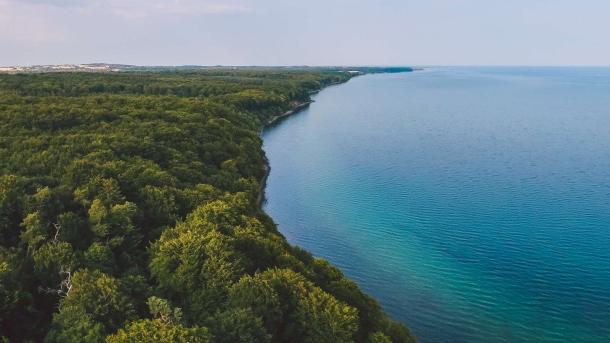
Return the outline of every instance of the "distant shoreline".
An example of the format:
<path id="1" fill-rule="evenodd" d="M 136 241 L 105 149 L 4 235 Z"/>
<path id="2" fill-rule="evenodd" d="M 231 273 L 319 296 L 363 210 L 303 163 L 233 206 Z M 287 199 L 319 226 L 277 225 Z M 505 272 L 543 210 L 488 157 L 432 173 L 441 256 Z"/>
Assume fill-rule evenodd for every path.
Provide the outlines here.
<path id="1" fill-rule="evenodd" d="M 161 66 L 145 66 L 122 64 L 98 63 L 89 63 L 85 64 L 66 64 L 32 65 L 0 66 L 0 74 L 31 74 L 54 73 L 106 73 L 137 72 L 194 71 L 242 70 L 253 70 L 257 71 L 270 70 L 296 71 L 309 70 L 319 71 L 328 70 L 333 70 L 357 74 L 353 76 L 374 73 L 383 73 L 388 72 L 392 73 L 418 70 L 421 68 L 409 67 L 378 67 L 356 66 L 247 66 L 225 66 L 219 65 L 215 66 L 193 65 Z"/>
<path id="2" fill-rule="evenodd" d="M 310 98 L 308 101 L 297 103 L 289 110 L 281 114 L 272 117 L 263 125 L 260 131 L 260 135 L 262 140 L 262 135 L 265 129 L 272 127 L 279 124 L 283 120 L 306 109 L 315 101 Z M 309 96 L 314 95 L 329 87 L 344 84 L 356 77 L 373 74 L 388 73 L 413 72 L 423 70 L 423 68 L 415 68 L 410 67 L 406 68 L 388 68 L 382 71 L 362 72 L 350 75 L 351 77 L 343 81 L 333 82 L 324 86 L 317 90 L 311 92 Z M 264 174 L 260 182 L 259 190 L 256 203 L 260 211 L 264 212 L 263 207 L 265 200 L 265 192 L 267 181 L 271 171 L 271 167 L 268 159 L 265 153 L 264 158 Z"/>
<path id="3" fill-rule="evenodd" d="M 306 109 L 315 101 L 310 98 L 308 101 L 296 103 L 287 111 L 281 114 L 272 117 L 262 126 L 260 133 L 262 140 L 262 135 L 265 129 L 277 125 L 284 119 L 300 112 Z M 264 174 L 260 182 L 260 184 L 257 199 L 257 205 L 260 211 L 264 212 L 263 207 L 265 199 L 265 191 L 267 182 L 271 169 L 269 161 L 265 153 L 264 158 Z M 310 96 L 316 94 L 325 89 L 332 86 L 343 84 L 350 81 L 354 77 L 365 74 L 357 74 L 344 81 L 338 82 L 333 82 L 311 93 Z"/>

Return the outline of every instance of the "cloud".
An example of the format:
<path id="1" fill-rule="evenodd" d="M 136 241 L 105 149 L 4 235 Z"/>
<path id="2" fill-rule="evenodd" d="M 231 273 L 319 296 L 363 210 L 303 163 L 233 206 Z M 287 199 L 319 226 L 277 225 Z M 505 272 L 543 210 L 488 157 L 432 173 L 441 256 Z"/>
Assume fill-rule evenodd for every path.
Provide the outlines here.
<path id="1" fill-rule="evenodd" d="M 61 7 L 85 7 L 96 1 L 80 0 L 4 0 L 5 3 L 21 4 L 30 5 L 43 5 Z"/>
<path id="2" fill-rule="evenodd" d="M 126 40 L 148 41 L 149 37 L 143 33 L 157 30 L 164 25 L 168 25 L 168 19 L 174 19 L 173 23 L 179 25 L 201 21 L 200 16 L 228 15 L 250 11 L 249 0 L 0 0 L 0 46 L 3 53 L 0 59 L 6 65 L 9 56 L 34 56 L 43 51 L 49 54 L 49 49 L 57 51 L 61 47 L 76 49 L 79 53 L 85 54 L 98 49 L 92 43 L 108 46 L 121 45 Z M 20 57 L 17 63 L 24 63 L 24 58 Z M 8 55 L 6 50 L 12 50 Z"/>
<path id="3" fill-rule="evenodd" d="M 107 12 L 125 18 L 140 18 L 158 15 L 187 15 L 226 14 L 244 12 L 250 11 L 250 7 L 241 2 L 235 1 L 231 1 L 185 0 L 0 0 L 0 5 L 16 5 L 58 7 L 58 8 L 88 10 L 98 12 Z"/>
<path id="4" fill-rule="evenodd" d="M 126 18 L 141 18 L 159 15 L 182 15 L 186 16 L 216 14 L 228 14 L 233 13 L 246 12 L 250 10 L 248 6 L 238 3 L 219 3 L 207 1 L 187 0 L 133 0 L 129 1 L 115 0 L 102 0 L 100 5 L 108 9 L 114 14 Z"/>

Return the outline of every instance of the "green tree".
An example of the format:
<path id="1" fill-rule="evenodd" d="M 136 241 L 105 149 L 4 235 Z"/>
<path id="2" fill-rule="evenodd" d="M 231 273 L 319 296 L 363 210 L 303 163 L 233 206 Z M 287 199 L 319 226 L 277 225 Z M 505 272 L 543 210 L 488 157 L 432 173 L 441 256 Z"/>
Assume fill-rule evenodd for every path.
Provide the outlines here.
<path id="1" fill-rule="evenodd" d="M 366 341 L 369 343 L 392 343 L 392 340 L 387 336 L 381 332 L 375 332 L 368 337 L 370 338 Z"/>
<path id="2" fill-rule="evenodd" d="M 91 233 L 84 220 L 76 212 L 64 212 L 58 216 L 56 225 L 53 226 L 58 231 L 57 240 L 64 241 L 71 243 L 75 248 L 82 249 L 87 247 L 90 243 Z"/>
<path id="3" fill-rule="evenodd" d="M 51 328 L 44 342 L 53 343 L 98 343 L 104 341 L 104 334 L 105 330 L 103 324 L 95 321 L 90 313 L 87 313 L 85 307 L 70 305 L 64 305 L 58 313 L 54 315 Z"/>
<path id="4" fill-rule="evenodd" d="M 261 317 L 255 315 L 251 309 L 247 308 L 232 308 L 220 312 L 213 316 L 208 322 L 210 330 L 214 337 L 216 342 L 221 343 L 263 343 L 271 341 L 271 336 L 264 328 Z"/>
<path id="5" fill-rule="evenodd" d="M 113 332 L 124 325 L 124 323 L 135 318 L 135 309 L 128 296 L 124 293 L 118 280 L 97 270 L 92 271 L 84 269 L 76 272 L 70 279 L 66 296 L 61 300 L 58 314 L 55 314 L 49 338 L 64 337 L 70 335 L 75 335 L 73 339 L 83 339 L 98 332 L 100 327 L 103 333 Z"/>
<path id="6" fill-rule="evenodd" d="M 7 249 L 0 246 L 0 328 L 3 334 L 12 336 L 13 338 L 22 337 L 19 333 L 20 329 L 23 329 L 23 323 L 19 323 L 23 313 L 24 308 L 27 303 L 27 295 L 24 291 L 19 279 L 20 268 L 18 255 L 14 249 Z"/>
<path id="7" fill-rule="evenodd" d="M 85 261 L 86 266 L 91 269 L 96 269 L 109 274 L 113 274 L 117 268 L 115 259 L 111 248 L 107 245 L 103 243 L 97 242 L 93 242 L 89 247 L 84 253 Z"/>
<path id="8" fill-rule="evenodd" d="M 180 299 L 184 308 L 190 317 L 202 319 L 208 316 L 221 306 L 225 300 L 227 291 L 227 286 L 237 280 L 241 272 L 239 259 L 234 250 L 232 239 L 214 230 L 214 225 L 210 223 L 191 226 L 189 222 L 179 224 L 176 228 L 165 231 L 161 238 L 153 247 L 150 268 L 152 274 L 158 281 L 161 288 L 173 299 Z"/>
<path id="9" fill-rule="evenodd" d="M 32 251 L 37 249 L 47 239 L 49 234 L 48 223 L 45 222 L 39 212 L 34 212 L 26 215 L 21 225 L 24 229 L 20 235 L 21 241 L 27 246 L 28 250 Z"/>
<path id="10" fill-rule="evenodd" d="M 21 185 L 21 181 L 16 175 L 0 175 L 0 245 L 13 246 L 17 242 L 17 238 L 19 235 L 19 225 L 22 219 L 23 205 L 23 191 Z"/>
<path id="11" fill-rule="evenodd" d="M 34 271 L 38 279 L 43 287 L 56 287 L 61 283 L 62 273 L 74 270 L 77 262 L 73 252 L 72 246 L 66 242 L 53 241 L 44 244 L 38 249 L 32 252 L 32 256 L 34 264 Z"/>
<path id="12" fill-rule="evenodd" d="M 400 342 L 413 339 L 404 327 L 388 319 L 377 304 L 335 268 L 299 248 L 290 246 L 259 207 L 260 183 L 265 172 L 260 129 L 270 119 L 310 100 L 310 93 L 332 83 L 349 80 L 350 74 L 337 69 L 212 69 L 153 72 L 143 71 L 120 73 L 71 73 L 0 75 L 0 336 L 15 341 L 83 342 L 99 342 L 108 339 L 128 341 L 199 340 L 238 341 L 323 341 L 328 340 L 365 342 L 375 332 Z"/>
<path id="13" fill-rule="evenodd" d="M 231 289 L 231 302 L 233 306 L 250 308 L 257 314 L 261 316 L 267 325 L 271 324 L 267 329 L 274 334 L 274 340 L 285 341 L 318 342 L 351 342 L 358 326 L 358 315 L 355 309 L 338 301 L 333 297 L 316 286 L 301 275 L 290 270 L 272 269 L 252 276 L 245 276 Z M 280 317 L 287 322 L 281 324 Z"/>
<path id="14" fill-rule="evenodd" d="M 142 320 L 131 323 L 127 325 L 126 329 L 120 329 L 116 334 L 109 336 L 106 340 L 107 343 L 157 343 L 162 342 L 185 343 L 207 343 L 212 341 L 206 328 L 197 327 L 187 328 L 179 324 L 172 324 L 166 323 L 158 319 L 155 320 Z"/>
<path id="15" fill-rule="evenodd" d="M 167 300 L 153 296 L 148 299 L 147 304 L 148 304 L 150 312 L 153 317 L 158 319 L 165 323 L 169 324 L 178 323 L 182 320 L 182 312 L 180 308 L 172 308 Z"/>

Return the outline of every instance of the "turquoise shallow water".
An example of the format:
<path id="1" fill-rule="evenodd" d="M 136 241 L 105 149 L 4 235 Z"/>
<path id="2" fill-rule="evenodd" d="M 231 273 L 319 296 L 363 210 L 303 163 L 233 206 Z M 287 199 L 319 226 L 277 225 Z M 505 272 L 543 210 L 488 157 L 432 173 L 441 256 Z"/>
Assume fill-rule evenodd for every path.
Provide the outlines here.
<path id="1" fill-rule="evenodd" d="M 265 207 L 289 241 L 333 262 L 379 301 L 392 316 L 406 323 L 423 342 L 610 342 L 610 68 L 434 68 L 412 73 L 367 75 L 321 91 L 308 109 L 263 132 L 264 146 L 272 168 L 266 191 L 267 201 Z"/>

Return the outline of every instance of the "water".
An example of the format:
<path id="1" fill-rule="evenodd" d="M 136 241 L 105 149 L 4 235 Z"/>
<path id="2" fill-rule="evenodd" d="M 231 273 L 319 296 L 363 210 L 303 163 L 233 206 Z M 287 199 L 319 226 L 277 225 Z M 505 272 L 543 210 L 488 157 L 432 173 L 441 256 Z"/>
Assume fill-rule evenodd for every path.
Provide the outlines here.
<path id="1" fill-rule="evenodd" d="M 596 68 L 432 68 L 421 72 L 362 76 L 320 92 L 310 108 L 263 132 L 264 146 L 272 168 L 268 183 L 266 209 L 289 241 L 333 262 L 370 294 L 374 295 L 392 317 L 406 323 L 422 342 L 610 342 L 610 69 Z"/>

